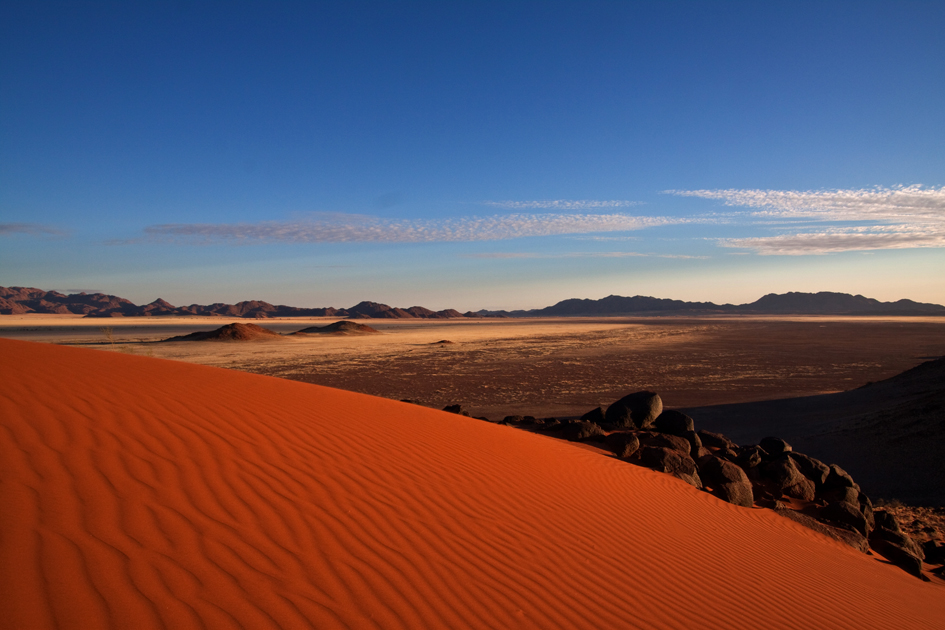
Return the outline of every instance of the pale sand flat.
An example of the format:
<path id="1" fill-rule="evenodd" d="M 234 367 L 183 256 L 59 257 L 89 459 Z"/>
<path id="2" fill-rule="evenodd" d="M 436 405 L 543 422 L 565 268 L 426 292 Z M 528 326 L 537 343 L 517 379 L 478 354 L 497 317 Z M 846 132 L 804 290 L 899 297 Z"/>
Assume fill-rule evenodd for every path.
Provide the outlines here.
<path id="1" fill-rule="evenodd" d="M 0 339 L 0 625 L 5 628 L 385 628 L 940 628 L 945 614 L 945 591 L 767 511 L 734 507 L 673 478 L 540 436 L 412 405 L 311 385 L 171 361 Z"/>

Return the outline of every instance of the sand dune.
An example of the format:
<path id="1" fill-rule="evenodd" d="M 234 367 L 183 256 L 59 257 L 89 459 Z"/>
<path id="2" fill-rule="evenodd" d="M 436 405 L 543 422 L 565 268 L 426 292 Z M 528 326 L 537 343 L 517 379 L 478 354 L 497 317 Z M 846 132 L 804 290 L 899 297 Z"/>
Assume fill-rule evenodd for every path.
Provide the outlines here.
<path id="1" fill-rule="evenodd" d="M 945 591 L 767 511 L 734 507 L 677 480 L 545 437 L 412 405 L 317 386 L 213 368 L 91 350 L 0 340 L 0 623 L 5 628 L 710 628 L 934 628 L 945 618 Z"/>

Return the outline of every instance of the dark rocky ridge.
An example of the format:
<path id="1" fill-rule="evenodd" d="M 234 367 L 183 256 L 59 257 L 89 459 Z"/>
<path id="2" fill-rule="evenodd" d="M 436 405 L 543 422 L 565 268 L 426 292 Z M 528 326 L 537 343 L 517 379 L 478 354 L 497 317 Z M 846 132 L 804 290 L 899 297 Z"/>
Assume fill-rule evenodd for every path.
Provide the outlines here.
<path id="1" fill-rule="evenodd" d="M 890 302 L 884 302 L 858 295 L 830 292 L 808 293 L 791 292 L 784 294 L 767 294 L 753 303 L 739 305 L 725 304 L 721 305 L 710 302 L 691 302 L 642 296 L 627 297 L 612 295 L 598 300 L 582 299 L 569 299 L 541 309 L 510 311 L 479 311 L 484 314 L 500 314 L 515 317 L 567 316 L 648 315 L 690 315 L 723 314 L 758 315 L 769 314 L 792 315 L 891 315 L 909 316 L 932 315 L 945 316 L 945 306 L 935 304 L 921 303 L 906 299 Z"/>
<path id="2" fill-rule="evenodd" d="M 827 464 L 793 449 L 788 441 L 767 435 L 756 444 L 740 446 L 724 435 L 705 431 L 696 432 L 693 419 L 680 411 L 666 410 L 651 420 L 650 411 L 663 407 L 654 392 L 635 392 L 617 401 L 605 412 L 598 408 L 578 420 L 538 419 L 531 416 L 507 416 L 502 423 L 572 441 L 595 444 L 627 462 L 672 475 L 727 502 L 747 508 L 757 507 L 774 509 L 780 514 L 864 552 L 877 552 L 892 563 L 920 579 L 930 580 L 923 572 L 925 559 L 931 564 L 945 564 L 945 554 L 941 553 L 943 531 L 933 532 L 938 537 L 919 544 L 903 530 L 892 512 L 877 508 L 850 475 L 836 464 Z M 454 404 L 445 410 L 461 413 L 461 406 Z M 587 420 L 604 416 L 601 423 Z M 944 570 L 944 566 L 933 570 L 936 575 Z M 634 416 L 641 409 L 644 415 Z"/>
<path id="3" fill-rule="evenodd" d="M 436 311 L 417 306 L 404 309 L 373 302 L 365 301 L 347 309 L 325 308 L 304 308 L 272 304 L 259 300 L 244 301 L 234 304 L 216 303 L 208 305 L 195 304 L 177 307 L 161 299 L 139 307 L 127 299 L 101 293 L 88 294 L 84 293 L 69 294 L 24 287 L 0 287 L 0 314 L 22 314 L 31 313 L 54 314 L 80 314 L 91 317 L 176 316 L 213 316 L 261 319 L 275 317 L 338 317 L 384 319 L 420 319 L 480 318 L 485 316 L 478 313 L 468 312 L 464 314 L 452 309 Z"/>
<path id="4" fill-rule="evenodd" d="M 702 315 L 711 314 L 772 315 L 858 315 L 945 316 L 945 306 L 916 302 L 905 299 L 894 302 L 883 302 L 863 296 L 829 292 L 769 294 L 752 303 L 739 305 L 692 302 L 643 296 L 625 297 L 612 295 L 599 300 L 570 299 L 542 309 L 507 311 L 468 311 L 464 313 L 451 309 L 435 311 L 419 306 L 402 308 L 366 301 L 346 309 L 293 307 L 254 300 L 232 304 L 218 303 L 175 307 L 161 298 L 140 307 L 126 299 L 101 293 L 79 293 L 67 295 L 58 292 L 22 287 L 0 287 L 0 314 L 50 313 L 67 314 L 81 314 L 92 317 L 151 316 L 216 316 L 254 318 L 283 317 L 337 317 L 391 319 L 430 319 L 500 317 L 547 317 L 637 315 Z"/>

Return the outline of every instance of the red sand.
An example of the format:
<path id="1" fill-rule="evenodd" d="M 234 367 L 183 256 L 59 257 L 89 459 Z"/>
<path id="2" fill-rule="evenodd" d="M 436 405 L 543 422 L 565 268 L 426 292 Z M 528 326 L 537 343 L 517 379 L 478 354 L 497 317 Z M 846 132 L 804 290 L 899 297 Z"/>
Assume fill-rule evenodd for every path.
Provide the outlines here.
<path id="1" fill-rule="evenodd" d="M 141 357 L 0 339 L 0 624 L 4 628 L 544 628 L 940 628 L 945 615 L 945 591 L 764 510 L 735 508 L 672 478 L 537 435 L 408 404 L 279 379 Z"/>

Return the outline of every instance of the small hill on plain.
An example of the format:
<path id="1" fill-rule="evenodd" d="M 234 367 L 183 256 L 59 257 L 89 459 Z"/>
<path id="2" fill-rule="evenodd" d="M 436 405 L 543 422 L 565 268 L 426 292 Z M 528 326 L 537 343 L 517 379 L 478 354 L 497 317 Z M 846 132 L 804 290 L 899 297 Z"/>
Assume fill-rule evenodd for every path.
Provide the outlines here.
<path id="1" fill-rule="evenodd" d="M 936 628 L 945 616 L 942 589 L 767 510 L 734 506 L 676 479 L 547 437 L 418 406 L 303 383 L 190 364 L 94 350 L 0 339 L 0 620 L 9 628 L 136 628 L 211 628 L 612 629 L 757 628 L 789 629 Z"/>
<path id="2" fill-rule="evenodd" d="M 380 331 L 366 325 L 351 321 L 339 321 L 328 325 L 319 327 L 309 327 L 298 331 L 293 335 L 322 334 L 345 335 L 361 335 L 380 334 Z"/>
<path id="3" fill-rule="evenodd" d="M 270 340 L 283 339 L 282 335 L 269 329 L 254 324 L 232 323 L 210 331 L 199 331 L 185 335 L 177 336 L 163 340 L 168 342 L 177 341 L 213 341 L 236 342 Z"/>

